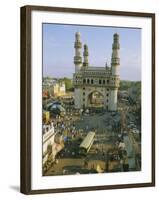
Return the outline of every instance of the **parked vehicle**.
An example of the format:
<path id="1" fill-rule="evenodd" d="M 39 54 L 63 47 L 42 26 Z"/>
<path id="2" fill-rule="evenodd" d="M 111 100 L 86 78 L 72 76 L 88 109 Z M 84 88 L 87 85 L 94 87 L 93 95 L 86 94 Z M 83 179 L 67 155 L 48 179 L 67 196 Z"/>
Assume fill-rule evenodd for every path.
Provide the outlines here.
<path id="1" fill-rule="evenodd" d="M 84 155 L 84 156 L 88 153 L 90 149 L 93 144 L 95 137 L 95 132 L 91 131 L 90 131 L 84 139 L 80 145 L 79 153 L 80 155 Z"/>

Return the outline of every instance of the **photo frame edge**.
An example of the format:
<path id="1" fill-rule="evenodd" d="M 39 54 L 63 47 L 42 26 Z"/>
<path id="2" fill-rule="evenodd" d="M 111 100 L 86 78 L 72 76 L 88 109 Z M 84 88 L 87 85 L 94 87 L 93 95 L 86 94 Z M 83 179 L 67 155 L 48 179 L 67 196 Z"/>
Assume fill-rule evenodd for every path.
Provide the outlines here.
<path id="1" fill-rule="evenodd" d="M 21 115 L 20 120 L 20 130 L 21 128 L 20 135 L 20 191 L 25 194 L 29 194 L 31 190 L 31 95 L 31 43 L 31 10 L 26 7 L 21 7 L 20 14 L 20 43 L 21 41 L 20 46 L 21 51 L 20 60 L 21 67 L 20 72 L 20 81 L 21 85 L 20 90 L 21 105 L 20 110 Z"/>
<path id="2" fill-rule="evenodd" d="M 114 189 L 118 189 L 144 187 L 151 187 L 155 186 L 155 15 L 154 13 L 127 12 L 123 11 L 98 10 L 91 9 L 71 8 L 56 7 L 38 6 L 34 6 L 28 5 L 20 8 L 21 10 L 21 23 L 20 25 L 21 29 L 20 33 L 21 37 L 21 59 L 20 63 L 21 67 L 20 80 L 21 87 L 20 91 L 21 105 L 20 130 L 21 128 L 20 147 L 20 191 L 25 194 L 37 194 L 52 193 L 67 192 L 88 191 L 99 190 Z M 152 21 L 152 142 L 154 145 L 152 145 L 152 181 L 149 183 L 142 183 L 130 184 L 116 185 L 96 186 L 82 187 L 70 188 L 48 189 L 36 190 L 32 190 L 31 185 L 31 13 L 33 10 L 44 11 L 69 12 L 95 14 L 108 14 L 123 16 L 129 16 L 136 17 L 134 16 L 145 17 L 151 17 Z"/>

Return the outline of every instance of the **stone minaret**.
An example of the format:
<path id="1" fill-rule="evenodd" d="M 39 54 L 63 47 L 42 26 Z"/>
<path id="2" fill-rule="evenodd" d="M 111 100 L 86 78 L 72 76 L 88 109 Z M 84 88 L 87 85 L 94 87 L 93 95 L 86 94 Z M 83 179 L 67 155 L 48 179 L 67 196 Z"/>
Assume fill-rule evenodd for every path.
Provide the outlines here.
<path id="1" fill-rule="evenodd" d="M 76 32 L 75 37 L 75 41 L 74 45 L 75 51 L 74 61 L 75 67 L 75 72 L 76 72 L 80 71 L 82 64 L 82 60 L 81 51 L 82 45 L 80 37 L 80 33 L 78 32 Z"/>
<path id="2" fill-rule="evenodd" d="M 120 64 L 119 51 L 120 47 L 119 40 L 119 36 L 116 32 L 114 35 L 114 40 L 112 46 L 112 54 L 111 63 L 112 75 L 119 75 L 119 68 Z"/>
<path id="3" fill-rule="evenodd" d="M 84 51 L 83 54 L 84 58 L 83 67 L 87 68 L 89 64 L 88 59 L 89 54 L 88 51 L 88 47 L 85 43 L 84 47 Z"/>
<path id="4" fill-rule="evenodd" d="M 120 47 L 119 40 L 119 36 L 116 32 L 114 35 L 112 47 L 112 50 L 111 65 L 112 78 L 114 78 L 111 81 L 112 89 L 110 93 L 110 97 L 109 110 L 114 111 L 118 110 L 117 109 L 117 96 L 119 84 L 119 70 L 120 64 L 119 51 Z"/>

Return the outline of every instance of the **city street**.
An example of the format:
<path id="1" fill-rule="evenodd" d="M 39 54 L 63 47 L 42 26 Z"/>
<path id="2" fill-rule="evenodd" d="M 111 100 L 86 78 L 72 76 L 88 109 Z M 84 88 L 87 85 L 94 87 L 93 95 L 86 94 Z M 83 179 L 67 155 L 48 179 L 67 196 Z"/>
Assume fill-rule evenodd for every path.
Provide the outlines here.
<path id="1" fill-rule="evenodd" d="M 98 112 L 93 112 L 85 113 L 81 114 L 75 110 L 67 107 L 68 112 L 66 112 L 65 116 L 61 117 L 52 118 L 55 127 L 55 131 L 61 134 L 65 139 L 64 145 L 64 149 L 57 154 L 56 159 L 56 163 L 53 163 L 52 167 L 44 174 L 47 175 L 75 174 L 95 173 L 110 172 L 119 172 L 124 170 L 121 164 L 121 159 L 118 154 L 118 146 L 120 142 L 119 135 L 121 127 L 121 115 L 119 111 L 114 113 L 102 110 Z M 136 166 L 136 157 L 137 151 L 139 154 L 140 148 L 130 131 L 125 135 L 123 135 L 123 141 L 122 141 L 125 145 L 125 151 L 127 152 L 127 156 L 129 168 L 129 171 L 135 171 L 139 169 Z M 96 135 L 92 146 L 90 150 L 85 157 L 79 154 L 79 147 L 81 143 L 89 132 L 90 131 L 95 131 Z M 128 114 L 129 116 L 125 122 L 125 126 L 129 125 L 129 120 L 132 120 L 133 116 L 132 114 Z M 110 150 L 113 152 L 109 155 Z M 115 123 L 117 121 L 119 126 Z"/>

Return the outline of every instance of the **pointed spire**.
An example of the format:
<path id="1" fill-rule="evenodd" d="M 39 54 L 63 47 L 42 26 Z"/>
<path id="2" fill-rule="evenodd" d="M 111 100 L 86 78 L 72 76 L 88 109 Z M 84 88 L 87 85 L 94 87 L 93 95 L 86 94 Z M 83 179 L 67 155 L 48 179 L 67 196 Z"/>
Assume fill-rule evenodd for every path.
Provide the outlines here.
<path id="1" fill-rule="evenodd" d="M 107 61 L 105 65 L 106 69 L 108 69 L 109 68 L 108 63 L 107 65 Z"/>

